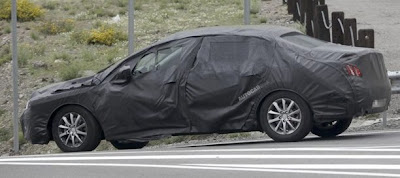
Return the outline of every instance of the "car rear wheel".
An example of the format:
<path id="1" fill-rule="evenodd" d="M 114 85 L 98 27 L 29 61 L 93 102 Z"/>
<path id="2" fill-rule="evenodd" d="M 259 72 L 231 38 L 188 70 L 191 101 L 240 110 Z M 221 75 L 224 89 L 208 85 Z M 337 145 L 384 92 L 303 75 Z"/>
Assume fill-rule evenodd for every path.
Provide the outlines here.
<path id="1" fill-rule="evenodd" d="M 312 129 L 311 132 L 316 135 L 325 138 L 334 137 L 342 133 L 347 130 L 350 125 L 352 121 L 351 117 L 350 119 L 345 119 L 337 121 L 330 122 L 320 123 L 315 124 Z"/>
<path id="2" fill-rule="evenodd" d="M 273 94 L 266 99 L 263 103 L 261 107 L 260 114 L 260 123 L 262 128 L 267 134 L 271 138 L 276 141 L 285 142 L 289 142 L 302 140 L 310 131 L 312 127 L 312 123 L 310 110 L 306 102 L 300 97 L 294 93 L 282 91 Z"/>
<path id="3" fill-rule="evenodd" d="M 63 108 L 56 114 L 52 124 L 52 130 L 53 138 L 57 145 L 62 151 L 67 152 L 90 151 L 94 150 L 99 144 L 101 140 L 101 129 L 99 125 L 92 115 L 86 110 L 80 107 L 76 106 L 68 106 Z"/>
<path id="4" fill-rule="evenodd" d="M 122 141 L 114 140 L 115 141 L 110 141 L 113 146 L 118 149 L 138 149 L 142 148 L 148 144 L 148 142 L 139 142 L 126 140 Z"/>

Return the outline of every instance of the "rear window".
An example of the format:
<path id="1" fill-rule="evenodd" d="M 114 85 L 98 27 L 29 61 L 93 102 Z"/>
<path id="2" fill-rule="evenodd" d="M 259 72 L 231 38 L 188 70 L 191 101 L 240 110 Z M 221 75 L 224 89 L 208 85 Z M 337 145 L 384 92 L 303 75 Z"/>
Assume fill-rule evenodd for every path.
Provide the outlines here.
<path id="1" fill-rule="evenodd" d="M 300 33 L 287 33 L 289 34 L 282 35 L 281 38 L 283 38 L 285 40 L 295 44 L 301 46 L 308 48 L 313 48 L 321 46 L 327 43 L 327 42 L 311 37 L 305 35 Z"/>

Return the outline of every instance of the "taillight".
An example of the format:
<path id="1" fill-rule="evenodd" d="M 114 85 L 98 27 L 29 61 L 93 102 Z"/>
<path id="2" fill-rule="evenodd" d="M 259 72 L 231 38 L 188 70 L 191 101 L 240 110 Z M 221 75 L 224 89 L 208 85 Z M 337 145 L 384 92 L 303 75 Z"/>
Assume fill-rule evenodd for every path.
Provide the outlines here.
<path id="1" fill-rule="evenodd" d="M 362 77 L 362 73 L 361 73 L 360 69 L 353 65 L 348 65 L 350 64 L 346 65 L 346 69 L 348 74 L 352 76 Z"/>

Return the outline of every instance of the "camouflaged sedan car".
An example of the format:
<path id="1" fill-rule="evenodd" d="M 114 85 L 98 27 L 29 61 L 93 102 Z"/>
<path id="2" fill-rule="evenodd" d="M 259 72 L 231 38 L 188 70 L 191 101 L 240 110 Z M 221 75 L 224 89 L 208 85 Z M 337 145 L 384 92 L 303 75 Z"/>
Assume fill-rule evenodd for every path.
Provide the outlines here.
<path id="1" fill-rule="evenodd" d="M 391 95 L 390 85 L 382 54 L 372 49 L 344 46 L 321 41 L 304 35 L 298 31 L 282 27 L 260 26 L 247 26 L 243 27 L 220 27 L 204 28 L 177 33 L 128 57 L 90 77 L 86 77 L 52 85 L 34 92 L 21 118 L 25 138 L 35 144 L 46 144 L 53 139 L 61 150 L 68 152 L 94 150 L 102 139 L 110 141 L 117 149 L 129 149 L 145 147 L 148 141 L 174 135 L 260 131 L 277 141 L 299 141 L 311 132 L 322 137 L 332 137 L 344 132 L 349 126 L 353 117 L 387 110 Z"/>

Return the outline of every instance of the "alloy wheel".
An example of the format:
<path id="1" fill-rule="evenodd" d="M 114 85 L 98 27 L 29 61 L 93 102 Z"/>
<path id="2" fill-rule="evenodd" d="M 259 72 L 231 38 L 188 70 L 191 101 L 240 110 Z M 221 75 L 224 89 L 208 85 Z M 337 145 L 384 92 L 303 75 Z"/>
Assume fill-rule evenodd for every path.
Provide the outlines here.
<path id="1" fill-rule="evenodd" d="M 268 109 L 267 120 L 269 125 L 272 129 L 272 130 L 281 135 L 289 135 L 296 131 L 299 127 L 302 121 L 301 109 L 300 108 L 296 102 L 290 99 L 286 98 L 281 98 L 276 100 L 270 105 Z"/>
<path id="2" fill-rule="evenodd" d="M 60 120 L 58 126 L 58 131 L 59 137 L 65 146 L 67 146 L 73 148 L 79 147 L 80 145 L 84 143 L 87 135 L 87 125 L 84 117 L 79 114 L 70 112 L 64 115 Z"/>

